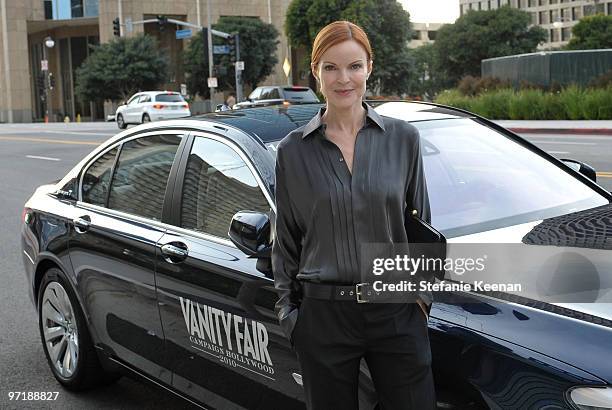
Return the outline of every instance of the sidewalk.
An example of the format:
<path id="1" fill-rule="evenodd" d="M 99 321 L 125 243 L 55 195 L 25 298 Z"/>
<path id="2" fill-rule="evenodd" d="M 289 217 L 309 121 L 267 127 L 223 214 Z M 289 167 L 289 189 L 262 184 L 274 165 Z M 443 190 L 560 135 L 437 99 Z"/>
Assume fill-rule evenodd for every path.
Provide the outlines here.
<path id="1" fill-rule="evenodd" d="M 526 134 L 576 134 L 599 135 L 607 135 L 612 136 L 612 121 L 579 120 L 573 121 L 527 121 L 505 120 L 494 120 L 495 123 L 509 129 L 515 133 Z"/>

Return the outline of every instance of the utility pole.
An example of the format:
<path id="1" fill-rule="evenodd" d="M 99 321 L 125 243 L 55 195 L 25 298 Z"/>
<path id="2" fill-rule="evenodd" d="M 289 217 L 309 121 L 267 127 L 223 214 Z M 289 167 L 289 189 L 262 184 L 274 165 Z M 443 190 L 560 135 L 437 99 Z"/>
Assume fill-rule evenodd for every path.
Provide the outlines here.
<path id="1" fill-rule="evenodd" d="M 209 75 L 209 79 L 213 77 L 213 64 L 214 66 L 213 57 L 213 46 L 212 39 L 211 16 L 211 9 L 210 0 L 207 0 L 207 23 L 208 31 L 207 29 L 208 43 L 209 47 L 208 48 Z M 210 87 L 210 95 L 211 111 L 214 111 L 213 97 L 215 89 L 214 87 Z"/>

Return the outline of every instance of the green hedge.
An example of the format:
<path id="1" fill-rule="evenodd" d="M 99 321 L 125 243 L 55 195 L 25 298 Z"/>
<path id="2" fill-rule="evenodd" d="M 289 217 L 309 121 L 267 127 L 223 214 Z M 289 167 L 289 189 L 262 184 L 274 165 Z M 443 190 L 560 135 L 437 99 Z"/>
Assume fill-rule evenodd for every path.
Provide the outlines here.
<path id="1" fill-rule="evenodd" d="M 464 95 L 456 89 L 444 91 L 438 95 L 434 102 L 464 109 L 490 119 L 531 120 L 612 120 L 612 87 L 596 89 L 582 89 L 578 87 L 572 86 L 557 92 L 547 92 L 535 89 L 525 89 L 517 91 L 510 89 L 499 89 L 486 92 L 471 97 Z"/>

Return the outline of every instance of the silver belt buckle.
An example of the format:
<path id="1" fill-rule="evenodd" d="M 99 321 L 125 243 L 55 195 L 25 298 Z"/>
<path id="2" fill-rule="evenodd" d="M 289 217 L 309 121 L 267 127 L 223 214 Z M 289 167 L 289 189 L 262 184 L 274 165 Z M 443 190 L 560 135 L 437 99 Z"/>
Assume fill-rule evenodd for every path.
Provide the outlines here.
<path id="1" fill-rule="evenodd" d="M 356 291 L 356 298 L 358 303 L 365 303 L 369 302 L 367 300 L 362 298 L 363 294 L 363 290 L 360 288 L 365 285 L 370 285 L 367 283 L 360 283 L 355 285 Z"/>

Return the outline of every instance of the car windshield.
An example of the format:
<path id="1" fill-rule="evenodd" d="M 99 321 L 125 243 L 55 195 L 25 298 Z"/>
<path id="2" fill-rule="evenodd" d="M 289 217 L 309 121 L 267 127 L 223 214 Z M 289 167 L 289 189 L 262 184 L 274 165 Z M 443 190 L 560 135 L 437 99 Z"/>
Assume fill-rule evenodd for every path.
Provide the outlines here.
<path id="1" fill-rule="evenodd" d="M 419 130 L 432 215 L 432 225 L 449 238 L 496 229 L 557 216 L 591 208 L 609 203 L 607 199 L 582 182 L 542 157 L 501 134 L 471 119 L 444 119 L 440 120 L 412 122 Z M 276 156 L 276 142 L 267 145 L 272 153 Z"/>
<path id="2" fill-rule="evenodd" d="M 423 157 L 432 212 L 432 224 L 450 237 L 470 234 L 548 218 L 607 204 L 608 200 L 585 184 L 546 159 L 499 133 L 471 119 L 447 119 L 434 121 L 413 122 L 421 136 Z"/>
<path id="3" fill-rule="evenodd" d="M 183 102 L 184 100 L 180 94 L 160 94 L 156 95 L 155 100 L 158 102 Z"/>
<path id="4" fill-rule="evenodd" d="M 311 89 L 305 88 L 307 89 L 285 88 L 284 91 L 285 99 L 289 101 L 308 102 L 319 102 L 319 100 L 315 93 Z"/>

